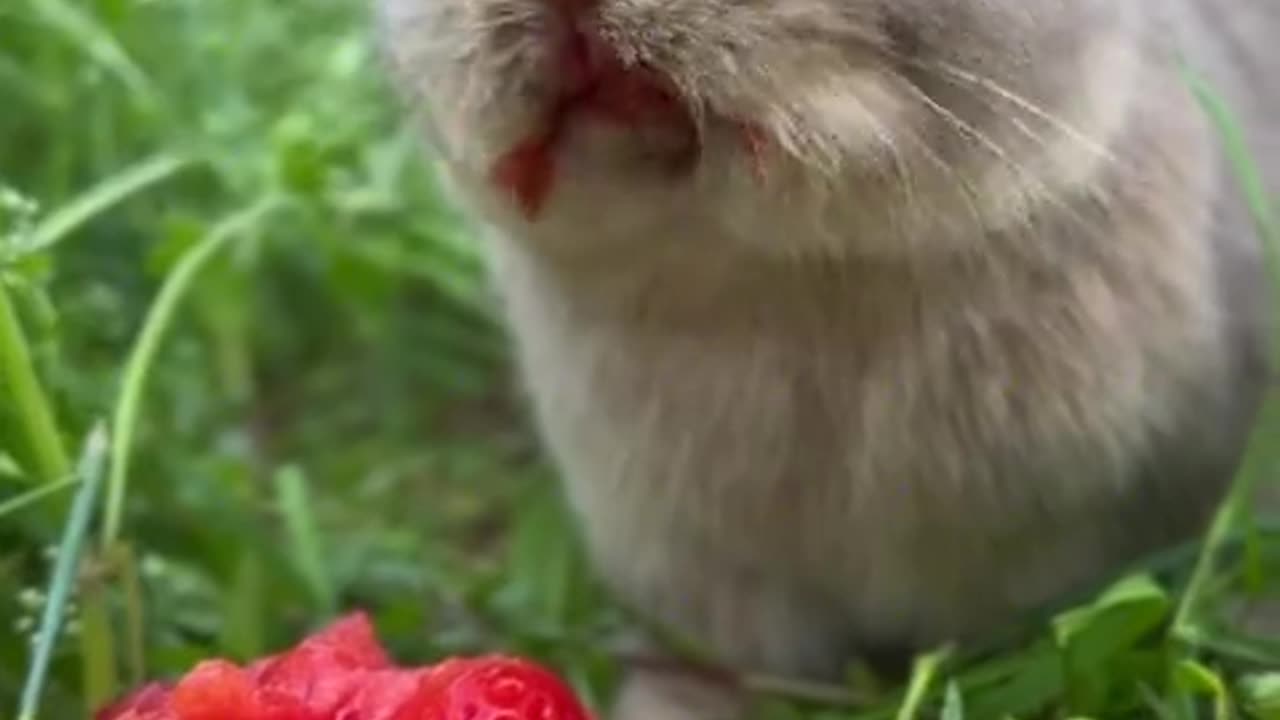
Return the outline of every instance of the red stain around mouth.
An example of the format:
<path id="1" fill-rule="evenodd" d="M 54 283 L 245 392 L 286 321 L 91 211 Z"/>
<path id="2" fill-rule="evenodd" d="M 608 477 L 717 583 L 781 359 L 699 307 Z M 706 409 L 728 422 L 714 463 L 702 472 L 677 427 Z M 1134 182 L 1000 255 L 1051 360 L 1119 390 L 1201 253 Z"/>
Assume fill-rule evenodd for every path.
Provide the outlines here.
<path id="1" fill-rule="evenodd" d="M 555 148 L 552 138 L 540 135 L 535 135 L 521 142 L 498 159 L 492 171 L 492 181 L 511 195 L 526 218 L 533 220 L 539 216 L 551 189 L 555 173 Z"/>
<path id="2" fill-rule="evenodd" d="M 549 107 L 540 127 L 497 159 L 491 173 L 492 182 L 511 196 L 527 220 L 537 220 L 555 184 L 558 147 L 572 122 L 580 117 L 630 128 L 659 125 L 685 129 L 694 136 L 693 120 L 679 93 L 662 74 L 642 65 L 626 65 L 603 38 L 576 30 L 569 35 L 558 59 L 559 96 Z M 757 125 L 738 122 L 743 148 L 750 157 L 757 179 L 763 176 L 762 154 L 768 138 Z M 574 15 L 583 11 L 588 0 L 561 0 L 566 15 Z"/>

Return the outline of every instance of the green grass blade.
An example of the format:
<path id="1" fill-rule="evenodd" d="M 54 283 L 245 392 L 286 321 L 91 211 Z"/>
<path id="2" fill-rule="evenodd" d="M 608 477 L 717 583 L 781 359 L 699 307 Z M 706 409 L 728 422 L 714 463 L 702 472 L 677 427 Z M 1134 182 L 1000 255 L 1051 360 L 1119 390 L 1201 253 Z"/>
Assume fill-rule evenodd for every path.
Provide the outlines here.
<path id="1" fill-rule="evenodd" d="M 1260 637 L 1252 637 L 1232 632 L 1210 632 L 1194 625 L 1183 631 L 1185 640 L 1190 644 L 1211 653 L 1218 659 L 1231 661 L 1237 664 L 1269 668 L 1280 667 L 1280 644 L 1274 638 Z"/>
<path id="2" fill-rule="evenodd" d="M 47 250 L 97 215 L 138 193 L 174 175 L 192 164 L 193 159 L 167 154 L 162 154 L 143 161 L 101 182 L 38 224 L 18 248 L 20 253 L 31 253 Z"/>
<path id="3" fill-rule="evenodd" d="M 7 402 L 35 466 L 35 476 L 45 482 L 53 482 L 67 477 L 71 472 L 71 466 L 49 402 L 37 377 L 27 339 L 3 282 L 0 277 L 0 387 L 13 401 Z"/>
<path id="4" fill-rule="evenodd" d="M 105 588 L 99 583 L 93 583 L 84 589 L 80 619 L 82 627 L 79 647 L 82 672 L 82 700 L 87 715 L 115 697 L 119 686 L 117 666 L 117 641 L 115 627 L 107 602 Z"/>
<path id="5" fill-rule="evenodd" d="M 223 603 L 223 615 L 225 619 L 219 644 L 230 657 L 246 660 L 258 657 L 266 648 L 266 626 L 267 612 L 265 599 L 268 592 L 264 562 L 257 548 L 246 547 L 240 554 L 234 578 L 227 589 Z"/>
<path id="6" fill-rule="evenodd" d="M 22 694 L 18 716 L 19 720 L 35 720 L 57 637 L 60 632 L 66 604 L 74 582 L 83 543 L 101 485 L 105 457 L 108 441 L 105 430 L 99 425 L 89 435 L 77 472 L 82 484 L 74 502 L 63 536 L 54 570 L 50 582 L 36 645 Z"/>
<path id="7" fill-rule="evenodd" d="M 941 720 L 965 720 L 965 713 L 961 691 L 956 683 L 953 681 L 948 683 L 945 694 L 944 704 L 941 716 Z"/>
<path id="8" fill-rule="evenodd" d="M 126 655 L 128 662 L 128 682 L 133 686 L 139 685 L 145 681 L 147 674 L 145 636 L 145 617 L 143 601 L 143 590 L 137 561 L 132 547 L 125 543 L 117 543 L 113 550 L 109 563 L 116 571 L 123 593 L 125 616 L 124 631 Z"/>
<path id="9" fill-rule="evenodd" d="M 1244 192 L 1246 201 L 1262 234 L 1267 241 L 1268 265 L 1274 280 L 1280 272 L 1280 249 L 1275 245 L 1280 239 L 1280 222 L 1273 202 L 1269 196 L 1260 170 L 1253 160 L 1244 131 L 1225 99 L 1217 93 L 1207 81 L 1193 70 L 1184 66 L 1183 73 L 1193 92 L 1217 130 L 1225 150 Z"/>
<path id="10" fill-rule="evenodd" d="M 325 568 L 323 552 L 312 509 L 306 479 L 301 470 L 295 466 L 289 466 L 281 469 L 275 476 L 275 484 L 279 506 L 284 515 L 295 563 L 309 586 L 317 607 L 329 617 L 336 612 L 337 605 L 336 596 L 331 579 Z"/>
<path id="11" fill-rule="evenodd" d="M 1280 717 L 1280 674 L 1272 673 L 1266 673 L 1244 677 L 1237 684 L 1247 716 L 1261 720 L 1275 720 Z"/>
<path id="12" fill-rule="evenodd" d="M 1201 604 L 1215 567 L 1215 559 L 1228 540 L 1231 528 L 1246 506 L 1260 477 L 1276 466 L 1275 432 L 1280 428 L 1280 398 L 1272 391 L 1264 401 L 1262 411 L 1250 437 L 1243 464 L 1227 497 L 1217 510 L 1194 568 L 1192 576 L 1178 606 L 1170 631 L 1172 638 L 1185 642 L 1192 637 L 1193 615 Z M 1263 241 L 1273 307 L 1280 307 L 1280 225 L 1260 172 L 1249 151 L 1244 131 L 1226 102 L 1199 74 L 1184 64 L 1183 77 L 1215 127 L 1240 184 Z M 1271 358 L 1280 357 L 1280 332 L 1273 332 Z"/>
<path id="13" fill-rule="evenodd" d="M 31 8 L 46 26 L 60 34 L 90 57 L 103 68 L 122 82 L 139 101 L 151 105 L 157 102 L 152 84 L 145 73 L 132 59 L 111 33 L 99 24 L 79 6 L 60 0 L 29 0 Z"/>
<path id="14" fill-rule="evenodd" d="M 143 391 L 148 374 L 162 338 L 169 326 L 179 303 L 200 270 L 229 242 L 259 225 L 265 217 L 282 206 L 283 201 L 275 197 L 269 197 L 254 205 L 233 214 L 221 222 L 197 245 L 185 254 L 167 278 L 147 317 L 126 365 L 120 394 L 113 421 L 114 432 L 104 520 L 101 538 L 104 549 L 112 546 L 120 530 L 126 493 L 128 462 Z"/>
<path id="15" fill-rule="evenodd" d="M 920 656 L 915 662 L 905 698 L 896 716 L 896 720 L 914 720 L 920 716 L 930 690 L 943 666 L 952 654 L 949 647 Z"/>
<path id="16" fill-rule="evenodd" d="M 1214 670 L 1194 661 L 1184 659 L 1175 670 L 1177 682 L 1187 691 L 1194 694 L 1207 696 L 1212 700 L 1214 709 L 1213 716 L 1214 720 L 1233 720 L 1229 694 L 1220 675 Z"/>
<path id="17" fill-rule="evenodd" d="M 59 481 L 55 481 L 33 489 L 0 503 L 0 519 L 17 512 L 40 501 L 46 497 L 62 491 L 78 483 L 79 477 L 70 477 Z"/>

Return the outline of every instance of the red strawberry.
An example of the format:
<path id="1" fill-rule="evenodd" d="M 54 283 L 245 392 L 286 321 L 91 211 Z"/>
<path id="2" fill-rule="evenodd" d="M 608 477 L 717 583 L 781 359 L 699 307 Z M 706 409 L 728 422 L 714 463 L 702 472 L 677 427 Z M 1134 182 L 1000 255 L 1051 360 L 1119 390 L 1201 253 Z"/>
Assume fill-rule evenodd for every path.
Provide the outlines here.
<path id="1" fill-rule="evenodd" d="M 313 649 L 299 648 L 288 653 L 278 656 L 271 662 L 255 669 L 251 676 L 257 687 L 278 697 L 287 697 L 321 717 L 326 717 L 336 709 L 344 705 L 359 689 L 369 671 L 362 669 L 352 669 L 335 662 L 331 655 Z"/>
<path id="2" fill-rule="evenodd" d="M 175 720 L 175 716 L 169 708 L 170 685 L 162 682 L 155 682 L 145 685 L 95 713 L 94 720 Z"/>
<path id="3" fill-rule="evenodd" d="M 365 676 L 365 681 L 344 707 L 334 714 L 334 718 L 357 720 L 395 720 L 421 696 L 423 681 L 430 670 L 387 670 L 372 672 Z"/>
<path id="4" fill-rule="evenodd" d="M 236 665 L 222 660 L 214 660 L 201 663 L 182 679 L 172 693 L 169 703 L 175 720 L 327 720 L 327 717 L 313 712 L 293 694 L 270 687 L 256 687 L 249 673 Z"/>
<path id="5" fill-rule="evenodd" d="M 499 656 L 486 656 L 477 658 L 448 660 L 434 668 L 421 684 L 418 694 L 395 715 L 391 720 L 588 720 L 589 716 L 568 687 L 554 675 L 541 667 L 521 659 Z"/>
<path id="6" fill-rule="evenodd" d="M 391 662 L 378 642 L 372 624 L 364 613 L 354 613 L 330 625 L 304 640 L 292 650 L 256 662 L 247 670 L 251 681 L 263 692 L 277 698 L 287 698 L 317 718 L 328 718 L 347 704 L 366 682 L 371 672 L 391 667 Z"/>
<path id="7" fill-rule="evenodd" d="M 208 660 L 200 663 L 182 679 L 172 693 L 170 704 L 176 715 L 181 720 L 257 720 L 256 703 L 254 688 L 247 674 L 242 668 L 223 660 Z"/>
<path id="8" fill-rule="evenodd" d="M 288 654 L 292 655 L 303 654 L 312 656 L 311 661 L 319 665 L 325 664 L 346 669 L 362 668 L 372 670 L 392 668 L 392 662 L 379 642 L 374 627 L 366 613 L 355 612 L 340 619 L 307 638 Z"/>
<path id="9" fill-rule="evenodd" d="M 246 669 L 225 660 L 202 661 L 173 688 L 161 683 L 149 684 L 97 713 L 94 720 L 588 720 L 588 715 L 565 684 L 548 671 L 521 659 L 498 656 L 448 660 L 431 668 L 405 669 L 394 667 L 380 645 L 366 616 L 357 612 L 309 637 L 290 651 L 259 660 Z"/>

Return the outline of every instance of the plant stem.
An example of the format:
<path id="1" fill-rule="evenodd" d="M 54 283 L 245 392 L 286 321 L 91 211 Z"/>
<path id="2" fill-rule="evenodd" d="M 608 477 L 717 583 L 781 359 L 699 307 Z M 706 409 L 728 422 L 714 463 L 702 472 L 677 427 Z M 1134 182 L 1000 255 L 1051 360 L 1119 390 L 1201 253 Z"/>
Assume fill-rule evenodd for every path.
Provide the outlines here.
<path id="1" fill-rule="evenodd" d="M 919 717 L 930 689 L 943 666 L 953 653 L 951 647 L 945 647 L 936 651 L 918 657 L 915 662 L 905 699 L 901 705 L 897 715 L 897 720 L 914 720 Z"/>
<path id="2" fill-rule="evenodd" d="M 0 503 L 0 519 L 33 505 L 46 498 L 69 488 L 77 484 L 79 479 L 75 477 L 49 483 L 22 493 L 17 496 Z"/>
<path id="3" fill-rule="evenodd" d="M 1235 520 L 1241 507 L 1250 501 L 1258 480 L 1275 467 L 1277 456 L 1273 440 L 1280 425 L 1280 397 L 1273 393 L 1265 399 L 1262 410 L 1252 431 L 1242 465 L 1225 500 L 1221 503 L 1207 532 L 1190 580 L 1182 595 L 1170 628 L 1170 634 L 1173 639 L 1194 646 L 1198 644 L 1194 615 L 1201 605 L 1216 567 L 1216 559 L 1230 539 Z"/>
<path id="4" fill-rule="evenodd" d="M 149 159 L 138 164 L 92 188 L 69 204 L 42 221 L 20 247 L 22 255 L 47 251 L 82 225 L 104 211 L 187 168 L 194 163 L 188 158 L 164 154 Z"/>
<path id="5" fill-rule="evenodd" d="M 59 547 L 56 565 L 50 581 L 47 599 L 38 632 L 38 639 L 22 695 L 18 716 L 20 720 L 35 720 L 39 703 L 58 636 L 60 632 L 67 602 L 75 582 L 83 542 L 100 487 L 107 444 L 106 431 L 98 426 L 89 436 L 77 473 L 81 483 Z"/>
<path id="6" fill-rule="evenodd" d="M 176 267 L 167 277 L 159 295 L 152 305 L 125 367 L 122 385 L 112 424 L 113 433 L 105 512 L 100 545 L 105 554 L 113 547 L 121 527 L 128 475 L 128 462 L 143 391 L 152 363 L 164 334 L 169 327 L 178 305 L 197 274 L 225 245 L 245 231 L 253 228 L 267 215 L 281 207 L 283 201 L 281 197 L 270 196 L 249 207 L 231 215 L 217 225 L 202 241 L 183 256 Z"/>
<path id="7" fill-rule="evenodd" d="M 11 410 L 33 464 L 35 475 L 41 483 L 53 483 L 67 478 L 71 471 L 71 466 L 52 411 L 35 371 L 28 342 L 20 324 L 14 307 L 2 282 L 0 282 L 0 385 L 6 389 L 13 399 Z"/>

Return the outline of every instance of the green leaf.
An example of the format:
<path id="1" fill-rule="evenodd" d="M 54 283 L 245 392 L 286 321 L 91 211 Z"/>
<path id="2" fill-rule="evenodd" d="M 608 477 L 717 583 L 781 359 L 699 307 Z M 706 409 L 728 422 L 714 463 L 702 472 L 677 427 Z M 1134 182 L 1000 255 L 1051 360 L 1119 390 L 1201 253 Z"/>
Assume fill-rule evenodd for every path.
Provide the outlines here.
<path id="1" fill-rule="evenodd" d="M 1249 716 L 1258 720 L 1280 720 L 1280 672 L 1272 672 L 1247 676 L 1241 679 L 1238 684 L 1238 689 L 1242 705 Z"/>
<path id="2" fill-rule="evenodd" d="M 56 482 L 66 478 L 71 470 L 53 409 L 34 367 L 30 345 L 4 284 L 0 281 L 0 389 L 8 398 L 4 411 L 11 413 L 22 437 L 24 454 L 32 466 L 30 475 L 43 482 Z"/>
<path id="3" fill-rule="evenodd" d="M 308 585 L 317 609 L 330 618 L 337 611 L 337 599 L 333 584 L 324 561 L 325 555 L 315 521 L 305 476 L 297 466 L 287 466 L 276 472 L 275 481 L 279 506 L 285 518 L 293 562 Z"/>
<path id="4" fill-rule="evenodd" d="M 965 713 L 961 691 L 959 687 L 955 681 L 950 681 L 947 686 L 941 718 L 941 720 L 965 720 Z"/>
<path id="5" fill-rule="evenodd" d="M 521 510 L 512 540 L 512 555 L 509 562 L 511 599 L 527 617 L 530 625 L 559 629 L 571 618 L 576 600 L 580 600 L 586 576 L 585 564 L 574 535 L 572 522 L 556 492 L 538 491 Z"/>
<path id="6" fill-rule="evenodd" d="M 311 124 L 312 116 L 298 113 L 287 116 L 278 123 L 274 134 L 275 158 L 277 173 L 284 188 L 302 195 L 314 195 L 319 193 L 326 183 L 328 168 L 318 139 L 325 135 Z"/>
<path id="7" fill-rule="evenodd" d="M 1208 696 L 1213 700 L 1215 720 L 1231 720 L 1230 699 L 1226 686 L 1219 674 L 1211 669 L 1193 660 L 1183 660 L 1176 666 L 1175 675 L 1176 682 L 1184 690 L 1192 694 Z"/>
<path id="8" fill-rule="evenodd" d="M 1110 692 L 1116 683 L 1128 679 L 1116 677 L 1115 663 L 1127 652 L 1136 648 L 1140 640 L 1159 627 L 1171 612 L 1172 602 L 1166 592 L 1147 575 L 1138 575 L 1124 578 L 1106 591 L 1091 605 L 1071 610 L 1061 614 L 1052 621 L 1054 637 L 1063 657 L 1070 706 L 1073 711 L 1085 714 L 1099 713 L 1104 709 Z"/>
<path id="9" fill-rule="evenodd" d="M 919 656 L 915 661 L 905 698 L 902 703 L 896 716 L 897 720 L 913 720 L 920 717 L 930 689 L 944 665 L 954 652 L 951 648 L 947 647 Z"/>
<path id="10" fill-rule="evenodd" d="M 994 661 L 1000 673 L 984 674 L 981 667 L 976 675 L 981 682 L 971 682 L 967 676 L 961 679 L 961 686 L 965 693 L 967 714 L 971 720 L 983 720 L 1001 718 L 1007 715 L 1031 716 L 1042 711 L 1063 694 L 1066 685 L 1062 661 L 1055 647 L 1046 640 L 1021 653 Z"/>

